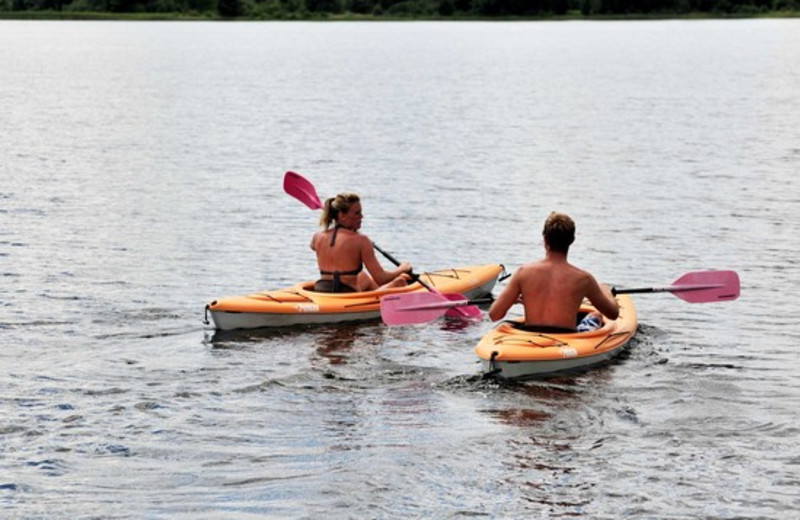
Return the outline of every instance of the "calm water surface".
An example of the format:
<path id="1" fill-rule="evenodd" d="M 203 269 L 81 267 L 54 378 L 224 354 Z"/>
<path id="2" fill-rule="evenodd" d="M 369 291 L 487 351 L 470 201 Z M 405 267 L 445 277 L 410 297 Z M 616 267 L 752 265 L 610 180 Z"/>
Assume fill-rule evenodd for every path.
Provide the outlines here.
<path id="1" fill-rule="evenodd" d="M 800 254 L 800 22 L 795 20 L 580 23 L 248 23 L 0 22 L 0 424 L 0 504 L 5 518 L 457 518 L 794 518 L 800 508 L 798 266 Z M 641 330 L 617 362 L 586 372 L 512 386 L 482 380 L 472 348 L 491 323 L 385 327 L 378 323 L 220 334 L 202 325 L 203 305 L 216 297 L 284 286 L 316 276 L 308 244 L 317 216 L 281 191 L 282 174 L 291 168 L 311 178 L 322 195 L 357 189 L 365 199 L 365 233 L 419 270 L 487 262 L 503 262 L 510 270 L 541 254 L 540 223 L 553 208 L 575 216 L 579 235 L 570 257 L 608 283 L 630 286 L 666 285 L 690 269 L 735 268 L 743 279 L 740 301 L 715 305 L 690 305 L 668 294 L 637 297 Z"/>

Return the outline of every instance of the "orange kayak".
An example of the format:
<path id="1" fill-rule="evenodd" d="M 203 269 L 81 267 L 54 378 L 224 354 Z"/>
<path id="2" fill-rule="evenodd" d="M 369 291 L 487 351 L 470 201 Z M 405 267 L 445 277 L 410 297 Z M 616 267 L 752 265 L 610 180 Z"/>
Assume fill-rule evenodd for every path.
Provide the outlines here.
<path id="1" fill-rule="evenodd" d="M 428 291 L 419 282 L 403 287 L 356 293 L 322 293 L 313 291 L 314 281 L 301 283 L 286 289 L 216 299 L 206 306 L 206 313 L 211 315 L 215 328 L 222 330 L 243 329 L 367 320 L 380 317 L 380 298 L 385 295 Z M 470 299 L 480 297 L 490 293 L 504 269 L 500 263 L 438 270 L 421 274 L 420 278 L 427 285 L 442 293 L 459 293 Z"/>
<path id="2" fill-rule="evenodd" d="M 531 332 L 517 328 L 515 323 L 522 324 L 522 319 L 502 322 L 483 337 L 474 351 L 481 360 L 483 370 L 507 379 L 523 379 L 568 370 L 582 368 L 607 361 L 620 352 L 637 331 L 637 318 L 634 304 L 630 296 L 618 294 L 617 298 L 620 308 L 620 314 L 617 320 L 605 320 L 602 327 L 591 332 L 573 333 Z M 594 307 L 585 303 L 581 309 L 582 313 L 595 311 Z"/>

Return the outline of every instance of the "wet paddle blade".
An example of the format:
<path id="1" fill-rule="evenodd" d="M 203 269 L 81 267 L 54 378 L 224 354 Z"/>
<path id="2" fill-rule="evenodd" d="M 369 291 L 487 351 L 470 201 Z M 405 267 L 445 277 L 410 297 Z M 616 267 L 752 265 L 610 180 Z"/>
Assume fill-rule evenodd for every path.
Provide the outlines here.
<path id="1" fill-rule="evenodd" d="M 291 171 L 286 171 L 284 179 L 284 191 L 288 194 L 300 201 L 312 210 L 322 209 L 323 205 L 312 183 L 299 174 Z"/>
<path id="2" fill-rule="evenodd" d="M 381 299 L 381 313 L 384 323 L 391 325 L 399 325 L 425 323 L 446 315 L 450 317 L 462 319 L 483 319 L 483 314 L 479 308 L 461 294 L 448 294 L 415 292 L 397 295 L 386 296 Z M 450 314 L 451 311 L 463 311 L 463 313 Z"/>
<path id="3" fill-rule="evenodd" d="M 735 271 L 724 270 L 722 271 L 700 271 L 687 273 L 673 283 L 671 292 L 681 299 L 691 303 L 701 303 L 736 300 L 740 293 L 740 283 L 738 275 Z"/>
<path id="4" fill-rule="evenodd" d="M 425 292 L 396 295 L 389 295 L 381 298 L 380 307 L 382 320 L 388 325 L 400 325 L 424 323 L 431 321 L 445 315 L 448 309 L 452 308 L 453 302 L 441 295 Z M 421 305 L 432 304 L 444 304 L 448 305 L 444 307 L 422 308 L 415 308 Z"/>
<path id="5" fill-rule="evenodd" d="M 481 310 L 477 306 L 464 303 L 456 307 L 450 308 L 445 314 L 445 316 L 453 318 L 482 320 L 483 314 Z M 469 300 L 464 296 L 457 293 L 440 294 L 440 295 L 451 301 L 457 301 L 466 302 Z"/>

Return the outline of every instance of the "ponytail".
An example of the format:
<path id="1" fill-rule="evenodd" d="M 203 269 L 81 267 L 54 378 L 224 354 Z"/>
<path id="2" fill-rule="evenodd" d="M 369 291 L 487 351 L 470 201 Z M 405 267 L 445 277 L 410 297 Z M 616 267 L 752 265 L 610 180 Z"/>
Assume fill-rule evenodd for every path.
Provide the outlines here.
<path id="1" fill-rule="evenodd" d="M 328 229 L 333 221 L 338 217 L 338 211 L 333 207 L 333 203 L 335 199 L 333 197 L 326 199 L 323 208 L 319 223 L 323 228 Z"/>
<path id="2" fill-rule="evenodd" d="M 339 213 L 348 211 L 353 204 L 360 201 L 359 195 L 353 193 L 340 193 L 335 197 L 331 197 L 325 200 L 319 223 L 323 228 L 328 229 L 332 224 L 338 220 Z"/>

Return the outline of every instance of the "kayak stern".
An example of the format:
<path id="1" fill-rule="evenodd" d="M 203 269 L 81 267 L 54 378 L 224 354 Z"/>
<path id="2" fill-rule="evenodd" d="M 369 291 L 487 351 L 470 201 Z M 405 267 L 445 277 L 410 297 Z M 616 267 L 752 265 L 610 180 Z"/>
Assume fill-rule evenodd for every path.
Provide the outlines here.
<path id="1" fill-rule="evenodd" d="M 503 322 L 484 336 L 476 347 L 475 352 L 480 359 L 482 371 L 500 378 L 520 380 L 566 371 L 580 369 L 606 362 L 618 354 L 635 334 L 638 325 L 635 307 L 631 298 L 625 295 L 621 295 L 616 297 L 620 307 L 620 316 L 615 320 L 606 320 L 601 328 L 590 332 L 561 333 L 525 331 L 515 327 L 513 322 Z M 581 307 L 581 312 L 592 312 L 597 309 L 587 304 Z"/>

